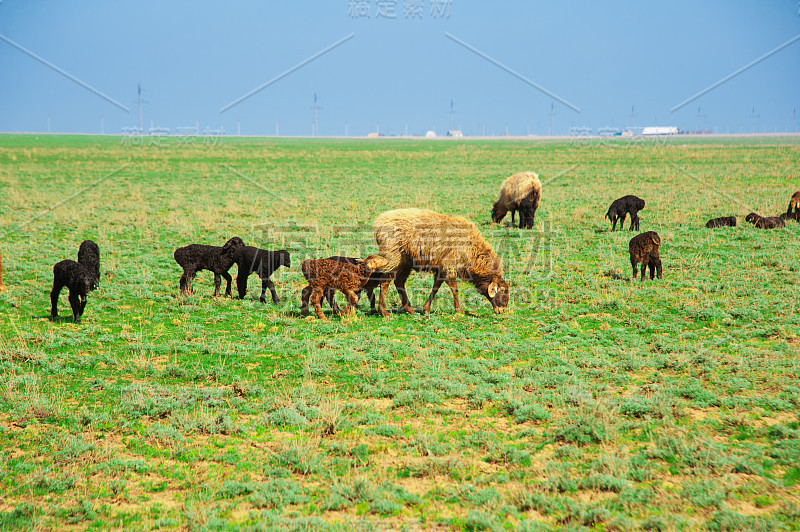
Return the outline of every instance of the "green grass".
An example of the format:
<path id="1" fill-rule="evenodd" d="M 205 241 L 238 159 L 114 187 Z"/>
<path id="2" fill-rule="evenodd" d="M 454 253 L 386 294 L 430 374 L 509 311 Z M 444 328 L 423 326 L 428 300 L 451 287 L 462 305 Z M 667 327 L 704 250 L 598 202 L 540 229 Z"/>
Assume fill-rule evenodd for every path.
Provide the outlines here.
<path id="1" fill-rule="evenodd" d="M 751 209 L 768 216 L 782 212 L 800 182 L 800 140 L 791 138 L 599 143 L 480 141 L 226 139 L 223 146 L 130 147 L 111 137 L 0 135 L 0 244 L 8 293 L 0 295 L 0 529 L 104 528 L 222 530 L 441 527 L 457 529 L 800 529 L 800 316 L 798 312 L 800 223 L 775 231 L 759 231 L 742 220 Z M 332 317 L 330 323 L 298 316 L 303 258 L 375 253 L 371 221 L 385 210 L 413 206 L 471 218 L 502 258 L 511 291 L 510 313 L 499 317 L 467 283 L 460 283 L 463 313 L 454 315 L 450 290 L 440 290 L 430 315 Z M 171 257 L 175 248 L 194 242 L 220 245 L 233 235 L 259 247 L 290 250 L 293 266 L 274 275 L 281 303 L 261 305 L 258 278 L 251 276 L 247 299 L 215 298 L 209 272 L 198 274 L 193 298 L 178 298 L 179 268 Z M 53 263 L 76 256 L 78 244 L 88 237 L 101 245 L 101 288 L 90 295 L 82 325 L 47 319 Z M 611 233 L 603 215 L 612 200 L 630 192 L 647 199 L 640 229 L 660 232 L 664 280 L 632 284 L 627 249 L 630 231 Z M 538 171 L 545 187 L 533 232 L 489 223 L 489 212 L 502 179 L 522 169 Z M 420 310 L 433 281 L 429 275 L 413 274 L 409 284 L 412 303 Z M 705 230 L 708 217 L 739 215 L 738 228 Z M 58 306 L 62 317 L 71 316 L 65 292 Z"/>

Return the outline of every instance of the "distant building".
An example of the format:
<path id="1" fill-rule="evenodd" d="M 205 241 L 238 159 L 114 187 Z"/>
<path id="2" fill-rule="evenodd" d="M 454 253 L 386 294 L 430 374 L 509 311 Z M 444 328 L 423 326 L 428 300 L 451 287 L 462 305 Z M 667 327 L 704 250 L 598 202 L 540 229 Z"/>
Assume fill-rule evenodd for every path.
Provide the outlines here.
<path id="1" fill-rule="evenodd" d="M 641 135 L 677 135 L 679 132 L 678 128 L 673 126 L 652 126 L 648 127 L 643 127 Z"/>
<path id="2" fill-rule="evenodd" d="M 464 137 L 462 131 L 458 130 L 451 130 L 447 132 L 448 136 L 456 138 L 460 138 Z"/>
<path id="3" fill-rule="evenodd" d="M 428 138 L 433 138 L 437 136 L 434 130 L 429 130 L 425 133 L 425 137 Z"/>

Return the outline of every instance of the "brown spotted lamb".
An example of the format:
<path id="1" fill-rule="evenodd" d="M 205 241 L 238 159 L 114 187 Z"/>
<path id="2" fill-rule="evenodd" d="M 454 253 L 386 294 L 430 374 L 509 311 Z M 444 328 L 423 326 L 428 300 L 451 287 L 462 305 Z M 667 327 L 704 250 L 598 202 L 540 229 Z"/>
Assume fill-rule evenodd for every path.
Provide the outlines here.
<path id="1" fill-rule="evenodd" d="M 323 320 L 327 319 L 321 310 L 321 299 L 331 291 L 330 295 L 332 300 L 332 291 L 339 289 L 345 294 L 349 303 L 343 312 L 348 313 L 353 309 L 358 300 L 356 292 L 361 290 L 369 280 L 372 273 L 387 264 L 387 260 L 383 257 L 378 255 L 371 255 L 355 264 L 339 260 L 323 259 L 306 259 L 301 266 L 301 270 L 309 285 L 303 289 L 301 297 L 301 314 L 305 316 L 308 312 L 309 298 L 313 304 L 317 316 Z"/>
<path id="2" fill-rule="evenodd" d="M 793 194 L 788 205 L 787 214 L 793 213 L 791 212 L 794 211 L 794 213 L 800 213 L 800 191 L 798 191 Z"/>
<path id="3" fill-rule="evenodd" d="M 659 279 L 662 279 L 662 266 L 659 251 L 661 241 L 659 235 L 653 231 L 649 231 L 638 235 L 630 240 L 629 247 L 630 259 L 633 271 L 631 280 L 635 280 L 637 273 L 637 264 L 641 263 L 641 280 L 643 282 L 648 265 L 650 269 L 650 275 L 651 281 L 654 277 L 656 272 Z"/>
<path id="4" fill-rule="evenodd" d="M 227 283 L 226 292 L 227 297 L 231 295 L 231 284 L 232 278 L 228 272 L 234 262 L 234 257 L 236 250 L 245 245 L 240 237 L 232 237 L 222 247 L 197 244 L 192 244 L 176 249 L 174 256 L 175 261 L 182 267 L 183 271 L 179 284 L 182 297 L 193 293 L 192 282 L 198 271 L 207 270 L 214 272 L 215 297 L 219 296 L 221 281 L 220 277 L 224 277 Z"/>
<path id="5" fill-rule="evenodd" d="M 542 186 L 537 174 L 533 172 L 521 172 L 508 177 L 501 186 L 499 197 L 492 210 L 492 221 L 497 224 L 504 218 L 508 211 L 511 212 L 513 226 L 516 211 L 520 209 L 520 228 L 532 228 L 534 224 L 534 216 L 541 200 Z M 524 213 L 519 205 L 524 201 L 525 208 Z"/>
<path id="6" fill-rule="evenodd" d="M 753 212 L 752 212 L 746 216 L 745 220 L 760 229 L 767 229 L 782 228 L 786 227 L 784 220 L 779 217 L 767 217 L 765 218 Z"/>
<path id="7" fill-rule="evenodd" d="M 637 196 L 631 195 L 626 195 L 614 201 L 610 206 L 605 217 L 609 219 L 612 223 L 612 231 L 614 231 L 619 218 L 621 230 L 624 230 L 624 224 L 626 216 L 629 213 L 631 217 L 630 231 L 639 230 L 639 224 L 640 220 L 637 213 L 645 207 L 645 201 Z"/>
<path id="8" fill-rule="evenodd" d="M 455 311 L 460 312 L 457 284 L 458 279 L 469 281 L 491 304 L 496 313 L 505 312 L 509 301 L 509 286 L 504 279 L 501 261 L 473 223 L 463 218 L 444 215 L 425 209 L 400 209 L 381 213 L 374 222 L 374 231 L 380 255 L 387 258 L 389 264 L 379 270 L 386 275 L 382 281 L 379 302 L 379 313 L 385 317 L 389 315 L 386 306 L 386 295 L 389 283 L 393 277 L 404 311 L 413 313 L 404 284 L 412 271 L 435 273 L 432 291 L 423 308 L 423 313 L 428 313 L 434 298 L 442 283 L 446 282 L 452 291 Z"/>

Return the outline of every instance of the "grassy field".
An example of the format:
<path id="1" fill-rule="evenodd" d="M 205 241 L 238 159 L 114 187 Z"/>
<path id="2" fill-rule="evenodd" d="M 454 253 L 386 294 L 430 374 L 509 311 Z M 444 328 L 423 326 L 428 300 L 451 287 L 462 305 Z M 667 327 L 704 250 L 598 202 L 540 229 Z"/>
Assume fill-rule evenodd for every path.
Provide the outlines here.
<path id="1" fill-rule="evenodd" d="M 749 530 L 800 530 L 800 261 L 800 223 L 775 231 L 756 230 L 742 219 L 751 209 L 767 216 L 781 213 L 800 184 L 800 139 L 775 137 L 728 141 L 607 142 L 226 139 L 224 146 L 122 146 L 119 138 L 0 135 L 0 248 L 8 292 L 0 295 L 0 529 L 135 529 L 243 530 L 292 529 Z M 365 255 L 376 251 L 371 222 L 382 211 L 412 205 L 471 218 L 502 258 L 511 291 L 510 313 L 497 316 L 471 286 L 461 282 L 463 314 L 454 314 L 450 290 L 441 289 L 429 316 L 397 314 L 385 319 L 362 312 L 326 323 L 299 315 L 302 259 L 336 254 Z M 260 304 L 258 277 L 251 277 L 247 299 L 212 298 L 212 275 L 199 273 L 192 298 L 178 298 L 179 268 L 171 257 L 175 248 L 191 243 L 221 244 L 234 235 L 258 247 L 290 250 L 293 266 L 274 275 L 281 304 Z M 647 199 L 640 228 L 661 234 L 664 280 L 631 283 L 627 247 L 631 232 L 612 232 L 603 216 L 612 199 L 631 193 Z M 48 320 L 53 263 L 76 256 L 78 244 L 89 237 L 101 245 L 101 288 L 90 295 L 82 325 L 73 325 L 65 291 L 60 300 L 61 320 Z M 543 199 L 532 232 L 488 222 L 501 180 L 521 170 L 536 170 L 543 181 Z M 420 310 L 432 282 L 431 275 L 413 274 L 409 284 L 412 303 Z M 707 218 L 737 214 L 741 226 L 708 231 Z"/>

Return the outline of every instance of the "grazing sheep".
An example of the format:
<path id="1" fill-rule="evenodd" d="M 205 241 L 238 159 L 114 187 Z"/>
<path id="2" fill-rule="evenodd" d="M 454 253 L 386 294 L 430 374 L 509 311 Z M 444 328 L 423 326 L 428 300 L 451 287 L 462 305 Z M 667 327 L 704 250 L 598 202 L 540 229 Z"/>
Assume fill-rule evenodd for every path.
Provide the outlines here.
<path id="1" fill-rule="evenodd" d="M 214 272 L 215 291 L 214 296 L 219 296 L 221 280 L 221 275 L 227 282 L 226 295 L 231 296 L 231 285 L 232 277 L 227 273 L 233 264 L 236 250 L 245 245 L 239 237 L 232 237 L 221 247 L 197 244 L 192 244 L 176 249 L 174 256 L 175 260 L 183 268 L 183 273 L 180 279 L 180 289 L 182 297 L 193 293 L 192 282 L 198 271 L 207 270 Z"/>
<path id="2" fill-rule="evenodd" d="M 609 219 L 612 223 L 612 230 L 614 232 L 618 218 L 620 221 L 621 229 L 623 231 L 626 214 L 630 212 L 631 220 L 630 231 L 639 230 L 639 218 L 637 213 L 645 207 L 645 200 L 632 195 L 626 195 L 614 201 L 610 206 L 605 217 Z"/>
<path id="3" fill-rule="evenodd" d="M 323 259 L 307 259 L 302 263 L 301 271 L 310 284 L 303 289 L 301 299 L 301 314 L 305 316 L 308 312 L 309 296 L 315 308 L 315 312 L 320 319 L 326 320 L 321 308 L 321 300 L 324 295 L 329 296 L 329 304 L 333 297 L 333 292 L 337 289 L 341 291 L 346 295 L 349 305 L 345 308 L 344 313 L 351 311 L 358 300 L 356 292 L 361 290 L 369 280 L 372 273 L 376 270 L 386 265 L 388 261 L 384 257 L 377 255 L 371 255 L 355 264 L 339 260 Z"/>
<path id="4" fill-rule="evenodd" d="M 644 280 L 646 269 L 650 266 L 650 278 L 653 279 L 656 271 L 660 280 L 662 277 L 662 266 L 659 252 L 659 248 L 661 241 L 659 235 L 653 231 L 649 231 L 640 234 L 631 239 L 629 245 L 630 260 L 633 272 L 631 281 L 636 278 L 637 270 L 637 264 L 641 262 L 641 281 Z"/>
<path id="5" fill-rule="evenodd" d="M 727 217 L 721 217 L 712 219 L 707 222 L 706 225 L 707 228 L 735 227 L 737 226 L 737 220 L 735 216 L 731 216 Z"/>
<path id="6" fill-rule="evenodd" d="M 64 260 L 53 266 L 54 280 L 51 292 L 51 318 L 56 318 L 58 314 L 57 307 L 58 299 L 62 288 L 66 286 L 70 292 L 68 297 L 73 313 L 74 322 L 79 324 L 86 305 L 88 293 L 98 288 L 99 284 L 99 248 L 97 244 L 89 239 L 81 243 L 78 253 L 78 261 Z"/>
<path id="7" fill-rule="evenodd" d="M 784 220 L 778 217 L 769 217 L 765 218 L 755 213 L 752 212 L 745 217 L 746 221 L 761 229 L 770 229 L 786 227 Z"/>
<path id="8" fill-rule="evenodd" d="M 800 211 L 794 211 L 796 212 L 788 213 L 784 213 L 779 216 L 779 218 L 785 222 L 785 221 L 789 220 L 793 220 L 797 222 L 800 222 Z"/>
<path id="9" fill-rule="evenodd" d="M 794 213 L 800 213 L 800 191 L 796 191 L 792 196 L 788 206 L 787 213 L 788 214 L 794 210 Z"/>
<path id="10" fill-rule="evenodd" d="M 7 288 L 6 287 L 3 283 L 2 276 L 3 268 L 2 257 L 0 254 L 0 293 L 2 293 L 6 292 Z"/>
<path id="11" fill-rule="evenodd" d="M 265 294 L 268 287 L 273 301 L 276 305 L 279 301 L 273 282 L 269 279 L 276 269 L 281 266 L 290 267 L 290 254 L 285 250 L 269 251 L 250 246 L 240 246 L 234 254 L 233 261 L 238 265 L 237 286 L 239 298 L 243 299 L 246 293 L 248 276 L 256 272 L 262 281 L 262 289 L 260 301 L 266 303 Z"/>
<path id="12" fill-rule="evenodd" d="M 492 222 L 499 223 L 510 210 L 512 215 L 512 225 L 514 225 L 515 211 L 520 210 L 520 203 L 526 201 L 524 218 L 521 210 L 520 228 L 532 228 L 534 223 L 534 216 L 540 202 L 542 192 L 540 180 L 535 172 L 521 172 L 513 175 L 506 179 L 501 186 L 499 197 L 492 210 Z"/>
<path id="13" fill-rule="evenodd" d="M 453 294 L 455 311 L 460 312 L 457 284 L 458 278 L 471 282 L 479 292 L 489 300 L 495 312 L 500 313 L 507 309 L 509 298 L 509 287 L 504 279 L 501 261 L 473 223 L 462 218 L 439 214 L 429 210 L 417 209 L 401 209 L 381 213 L 374 222 L 374 231 L 380 255 L 387 258 L 388 264 L 380 270 L 386 275 L 381 282 L 379 302 L 379 312 L 384 317 L 389 315 L 386 306 L 386 295 L 392 276 L 406 313 L 413 313 L 405 288 L 405 283 L 411 271 L 435 273 L 432 292 L 423 308 L 423 313 L 428 313 L 435 295 L 443 282 L 447 282 Z"/>

